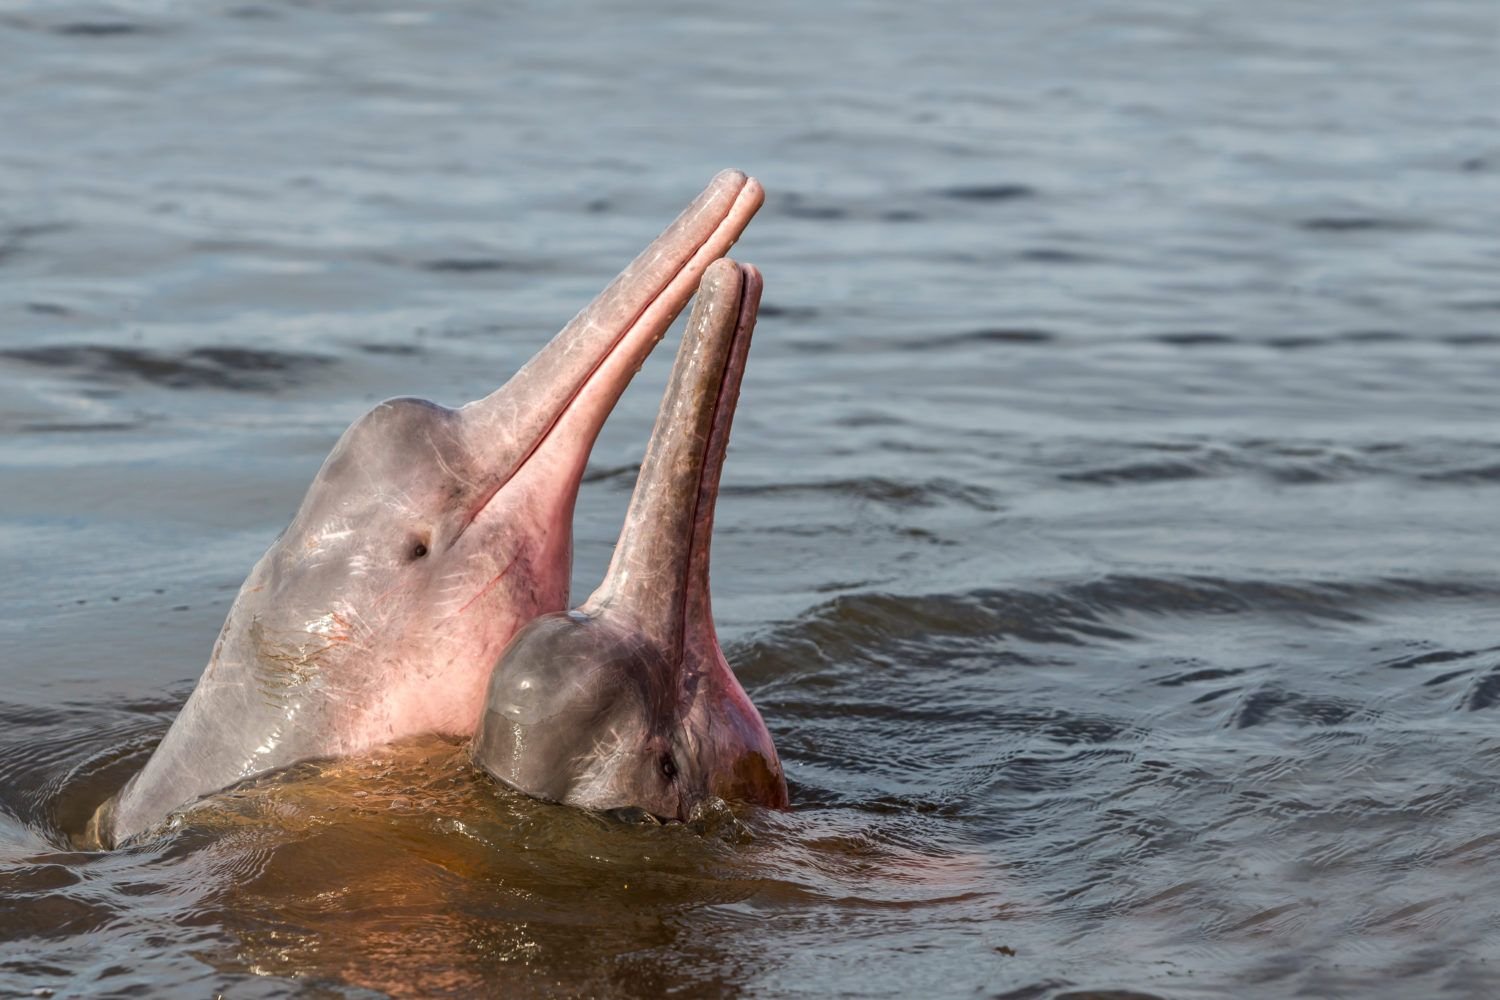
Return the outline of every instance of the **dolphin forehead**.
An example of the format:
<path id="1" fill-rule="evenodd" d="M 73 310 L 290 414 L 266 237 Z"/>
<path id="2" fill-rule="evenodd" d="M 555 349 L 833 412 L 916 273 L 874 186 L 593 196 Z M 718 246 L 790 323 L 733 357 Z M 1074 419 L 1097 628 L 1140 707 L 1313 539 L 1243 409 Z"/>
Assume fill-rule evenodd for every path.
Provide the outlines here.
<path id="1" fill-rule="evenodd" d="M 316 529 L 329 519 L 360 517 L 431 519 L 460 511 L 493 478 L 508 473 L 519 449 L 512 445 L 509 456 L 497 447 L 481 459 L 468 448 L 460 413 L 424 399 L 401 397 L 380 403 L 345 430 L 316 474 L 286 535 Z M 367 535 L 377 531 L 379 523 L 358 525 Z"/>
<path id="2" fill-rule="evenodd" d="M 663 653 L 641 634 L 577 612 L 543 615 L 523 628 L 511 641 L 492 674 L 487 691 L 485 716 L 480 729 L 495 725 L 554 730 L 560 741 L 581 736 L 575 725 L 607 722 L 626 715 L 659 716 L 670 711 L 674 695 L 661 672 Z"/>
<path id="3" fill-rule="evenodd" d="M 491 676 L 472 752 L 475 763 L 498 779 L 530 795 L 555 801 L 572 801 L 579 787 L 630 758 L 652 759 L 670 744 L 672 690 L 667 685 L 668 672 L 661 670 L 661 653 L 639 634 L 578 613 L 544 615 L 523 628 L 509 644 Z"/>

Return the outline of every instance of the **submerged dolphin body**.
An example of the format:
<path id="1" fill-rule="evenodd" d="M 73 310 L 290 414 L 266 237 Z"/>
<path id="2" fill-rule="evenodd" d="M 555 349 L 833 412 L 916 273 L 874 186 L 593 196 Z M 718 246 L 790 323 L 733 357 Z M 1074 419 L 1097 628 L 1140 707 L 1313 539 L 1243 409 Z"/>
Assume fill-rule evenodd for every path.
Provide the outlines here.
<path id="1" fill-rule="evenodd" d="M 384 402 L 347 429 L 318 473 L 291 524 L 255 566 L 239 592 L 197 686 L 144 769 L 98 809 L 88 837 L 108 847 L 138 835 L 199 798 L 250 777 L 304 760 L 357 753 L 418 732 L 472 735 L 483 705 L 486 681 L 497 658 L 515 632 L 536 616 L 568 607 L 574 500 L 595 436 L 633 375 L 692 294 L 704 270 L 730 248 L 764 199 L 757 181 L 727 170 L 591 304 L 498 391 L 456 410 L 409 397 Z"/>
<path id="2" fill-rule="evenodd" d="M 662 819 L 689 819 L 696 805 L 712 797 L 775 807 L 789 803 L 783 770 L 766 725 L 725 661 L 713 626 L 708 579 L 709 549 L 719 480 L 761 290 L 759 272 L 726 259 L 711 265 L 703 281 L 641 469 L 618 546 L 604 582 L 578 610 L 543 616 L 518 633 L 495 668 L 471 757 L 495 778 L 532 796 L 591 809 L 640 809 Z"/>

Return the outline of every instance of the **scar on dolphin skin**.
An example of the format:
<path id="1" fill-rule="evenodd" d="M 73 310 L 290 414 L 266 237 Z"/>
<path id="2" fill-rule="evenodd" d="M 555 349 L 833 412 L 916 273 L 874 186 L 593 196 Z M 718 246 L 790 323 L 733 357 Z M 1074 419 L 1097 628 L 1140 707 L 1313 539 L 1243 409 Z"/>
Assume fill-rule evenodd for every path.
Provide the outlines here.
<path id="1" fill-rule="evenodd" d="M 588 305 L 500 388 L 456 409 L 411 397 L 381 402 L 342 435 L 316 476 L 291 523 L 250 572 L 226 619 L 209 666 L 145 767 L 95 811 L 94 842 L 111 847 L 141 836 L 187 805 L 241 780 L 314 758 L 361 753 L 395 739 L 427 733 L 472 737 L 494 660 L 524 622 L 569 606 L 574 502 L 594 441 L 626 386 L 697 288 L 704 271 L 732 247 L 765 199 L 759 183 L 739 171 L 724 171 Z"/>
<path id="2" fill-rule="evenodd" d="M 334 612 L 308 623 L 304 629 L 286 632 L 284 640 L 268 637 L 266 624 L 258 615 L 253 618 L 249 628 L 250 640 L 256 651 L 254 675 L 257 681 L 257 689 L 275 705 L 315 680 L 324 664 L 339 647 L 351 641 L 351 629 L 346 619 Z M 335 629 L 321 631 L 316 627 L 329 622 L 336 623 Z"/>
<path id="3" fill-rule="evenodd" d="M 504 579 L 517 564 L 522 556 L 518 553 L 496 574 L 484 585 L 482 589 L 460 608 L 457 613 L 461 615 L 469 611 L 472 606 L 488 594 L 500 581 Z"/>

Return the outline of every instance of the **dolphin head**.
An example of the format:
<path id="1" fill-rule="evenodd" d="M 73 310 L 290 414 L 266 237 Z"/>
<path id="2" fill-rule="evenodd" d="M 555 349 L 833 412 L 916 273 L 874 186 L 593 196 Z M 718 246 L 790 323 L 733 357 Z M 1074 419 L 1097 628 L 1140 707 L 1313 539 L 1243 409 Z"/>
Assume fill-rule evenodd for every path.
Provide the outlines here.
<path id="1" fill-rule="evenodd" d="M 733 242 L 763 198 L 758 183 L 727 171 L 606 290 L 506 384 L 488 397 L 454 410 L 412 397 L 380 403 L 345 432 L 319 471 L 291 524 L 256 567 L 229 622 L 239 630 L 227 636 L 271 685 L 295 686 L 310 671 L 358 716 L 345 720 L 359 744 L 426 730 L 467 736 L 475 728 L 490 667 L 517 628 L 541 614 L 566 608 L 571 570 L 571 520 L 577 491 L 595 436 L 629 381 L 691 294 L 706 267 Z"/>
<path id="2" fill-rule="evenodd" d="M 708 577 L 709 549 L 718 484 L 761 291 L 761 279 L 755 268 L 724 260 L 711 265 L 703 280 L 638 479 L 621 537 L 605 580 L 586 602 L 574 611 L 542 616 L 518 633 L 495 668 L 472 754 L 475 762 L 499 780 L 533 796 L 592 809 L 642 809 L 662 819 L 687 819 L 696 804 L 710 797 L 777 807 L 787 806 L 787 787 L 769 731 L 727 663 L 713 627 Z"/>
<path id="3" fill-rule="evenodd" d="M 502 388 L 457 410 L 410 397 L 384 402 L 349 427 L 326 459 L 289 526 L 252 570 L 232 607 L 201 681 L 158 750 L 105 812 L 101 840 L 123 840 L 204 794 L 302 759 L 356 753 L 394 738 L 426 732 L 472 735 L 492 665 L 516 630 L 538 615 L 567 608 L 571 561 L 571 523 L 575 497 L 595 436 L 628 382 L 694 291 L 704 270 L 732 245 L 764 199 L 760 184 L 736 171 L 725 171 L 607 288 Z"/>

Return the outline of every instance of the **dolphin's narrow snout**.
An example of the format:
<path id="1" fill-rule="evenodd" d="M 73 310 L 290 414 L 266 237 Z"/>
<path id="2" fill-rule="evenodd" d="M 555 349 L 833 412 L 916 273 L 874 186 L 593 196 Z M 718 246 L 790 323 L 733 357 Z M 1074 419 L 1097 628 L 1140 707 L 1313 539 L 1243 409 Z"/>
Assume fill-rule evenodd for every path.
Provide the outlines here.
<path id="1" fill-rule="evenodd" d="M 724 258 L 707 269 L 640 472 L 618 547 L 597 599 L 628 612 L 669 649 L 680 651 L 685 630 L 710 622 L 708 559 L 718 487 L 763 284 L 758 269 Z"/>
<path id="2" fill-rule="evenodd" d="M 706 270 L 729 250 L 764 201 L 764 192 L 758 181 L 735 169 L 721 172 L 681 215 L 501 389 L 463 409 L 470 439 L 480 449 L 487 440 L 506 446 L 511 459 L 507 475 L 497 480 L 490 495 L 535 458 L 543 459 L 547 479 L 564 480 L 580 475 L 592 443 L 627 384 L 693 294 Z"/>
<path id="3" fill-rule="evenodd" d="M 713 627 L 708 586 L 708 555 L 719 481 L 762 287 L 757 269 L 724 258 L 707 267 L 650 439 L 614 557 L 601 587 L 574 613 L 543 616 L 526 627 L 507 648 L 492 674 L 473 754 L 474 761 L 500 781 L 534 796 L 598 810 L 635 809 L 659 818 L 686 820 L 704 803 L 719 798 L 782 808 L 788 804 L 785 780 L 770 734 L 725 660 Z"/>

